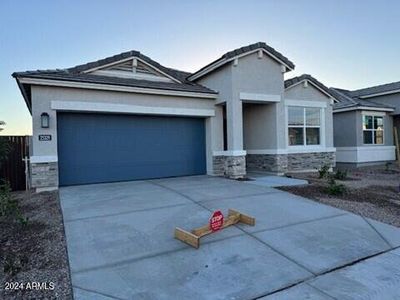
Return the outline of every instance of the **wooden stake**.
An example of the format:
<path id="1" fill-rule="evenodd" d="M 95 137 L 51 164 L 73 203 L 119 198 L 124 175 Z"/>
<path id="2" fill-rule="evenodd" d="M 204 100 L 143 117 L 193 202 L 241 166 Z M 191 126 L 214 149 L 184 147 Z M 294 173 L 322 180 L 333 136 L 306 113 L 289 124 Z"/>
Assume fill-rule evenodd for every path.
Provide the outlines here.
<path id="1" fill-rule="evenodd" d="M 201 227 L 194 229 L 190 232 L 177 227 L 175 229 L 175 235 L 174 233 L 175 238 L 184 242 L 197 249 L 200 245 L 200 238 L 206 235 L 213 233 L 211 229 L 209 224 L 208 224 Z M 241 213 L 232 209 L 228 209 L 228 217 L 224 219 L 224 221 L 221 230 L 232 225 L 236 224 L 240 222 L 251 226 L 255 226 L 255 218 Z"/>

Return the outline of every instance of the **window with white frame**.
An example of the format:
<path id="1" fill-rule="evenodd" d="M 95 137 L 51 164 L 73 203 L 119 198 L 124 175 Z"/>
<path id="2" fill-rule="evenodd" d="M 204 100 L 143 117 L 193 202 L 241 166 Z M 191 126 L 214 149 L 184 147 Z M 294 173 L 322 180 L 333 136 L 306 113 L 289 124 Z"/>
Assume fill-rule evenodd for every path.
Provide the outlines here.
<path id="1" fill-rule="evenodd" d="M 366 144 L 384 144 L 384 129 L 383 116 L 367 115 L 363 115 L 363 143 Z"/>
<path id="2" fill-rule="evenodd" d="M 289 146 L 301 146 L 316 145 L 320 145 L 321 141 L 321 108 L 315 107 L 304 107 L 288 106 L 288 128 Z"/>

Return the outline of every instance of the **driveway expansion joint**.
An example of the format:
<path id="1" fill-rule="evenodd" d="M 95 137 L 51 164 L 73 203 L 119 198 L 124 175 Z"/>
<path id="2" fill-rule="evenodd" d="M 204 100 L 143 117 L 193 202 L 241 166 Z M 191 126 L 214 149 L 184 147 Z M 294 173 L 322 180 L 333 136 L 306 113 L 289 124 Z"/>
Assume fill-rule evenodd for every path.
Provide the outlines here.
<path id="1" fill-rule="evenodd" d="M 66 223 L 82 221 L 100 218 L 112 217 L 116 216 L 125 215 L 132 213 L 138 212 L 142 212 L 160 209 L 170 208 L 188 205 L 192 205 L 192 203 L 180 203 L 182 204 L 177 204 L 162 206 L 147 208 L 133 210 L 125 211 L 117 213 L 101 215 L 86 217 L 71 219 L 65 221 Z"/>
<path id="2" fill-rule="evenodd" d="M 74 285 L 72 285 L 73 289 L 78 289 L 88 292 L 100 295 L 106 297 L 110 298 L 111 299 L 121 300 L 125 300 L 127 299 L 121 298 L 107 294 L 97 291 L 89 289 Z"/>
<path id="3" fill-rule="evenodd" d="M 304 284 L 316 290 L 325 296 L 326 296 L 334 300 L 339 300 L 341 299 L 337 299 L 336 297 L 334 297 L 331 295 L 322 290 L 317 287 L 313 286 L 306 282 Z"/>
<path id="4" fill-rule="evenodd" d="M 400 246 L 395 248 L 381 251 L 377 253 L 373 254 L 345 264 L 328 270 L 320 273 L 314 274 L 314 273 L 310 271 L 308 271 L 314 275 L 312 276 L 299 281 L 298 282 L 287 286 L 257 297 L 252 299 L 253 300 L 258 299 L 275 294 L 282 291 L 287 290 L 294 287 L 304 283 L 319 291 L 333 299 L 337 299 L 330 295 L 325 292 L 322 291 L 316 287 L 311 284 L 310 282 L 321 276 L 326 275 L 345 268 L 352 266 L 356 264 L 386 253 L 397 255 L 398 254 L 393 253 L 389 253 L 389 252 L 400 248 Z"/>
<path id="5" fill-rule="evenodd" d="M 369 222 L 365 217 L 361 216 L 364 221 L 374 230 L 387 245 L 391 248 L 393 248 L 393 247 L 385 237 L 384 239 L 384 236 Z"/>
<path id="6" fill-rule="evenodd" d="M 399 249 L 400 249 L 400 246 L 396 246 L 398 247 L 395 247 L 390 250 L 392 253 L 389 253 L 397 256 L 400 256 L 400 251 L 399 253 L 395 253 L 392 251 Z"/>
<path id="7" fill-rule="evenodd" d="M 125 260 L 117 261 L 107 264 L 95 266 L 83 269 L 73 271 L 70 273 L 76 274 L 89 272 L 97 270 L 106 269 L 122 266 L 126 264 L 130 264 L 143 259 L 147 259 L 165 255 L 189 249 L 197 251 L 190 246 L 186 245 L 182 245 L 181 247 L 174 249 L 166 251 L 160 252 L 155 252 L 148 255 L 144 255 Z M 213 240 L 205 242 L 202 242 L 202 245 L 206 245 L 227 240 L 238 237 L 245 236 L 246 234 L 242 232 L 237 234 L 218 239 Z"/>
<path id="8" fill-rule="evenodd" d="M 322 217 L 308 220 L 297 222 L 285 225 L 270 228 L 264 229 L 262 229 L 255 231 L 250 232 L 253 234 L 256 234 L 268 231 L 272 231 L 286 228 L 294 226 L 299 225 L 310 223 L 323 220 L 330 219 L 343 216 L 346 215 L 350 214 L 346 212 L 345 213 L 335 214 L 336 215 L 326 216 Z"/>
<path id="9" fill-rule="evenodd" d="M 244 230 L 239 226 L 236 224 L 232 225 L 249 236 L 261 243 L 274 252 L 290 261 L 296 265 L 307 271 L 312 274 L 315 275 L 312 271 L 297 262 L 284 254 L 278 251 L 252 234 Z M 184 195 L 177 191 L 167 187 L 160 185 L 159 185 L 182 196 L 183 196 L 197 204 L 207 210 L 211 212 L 212 212 L 212 210 L 198 202 L 185 195 Z"/>

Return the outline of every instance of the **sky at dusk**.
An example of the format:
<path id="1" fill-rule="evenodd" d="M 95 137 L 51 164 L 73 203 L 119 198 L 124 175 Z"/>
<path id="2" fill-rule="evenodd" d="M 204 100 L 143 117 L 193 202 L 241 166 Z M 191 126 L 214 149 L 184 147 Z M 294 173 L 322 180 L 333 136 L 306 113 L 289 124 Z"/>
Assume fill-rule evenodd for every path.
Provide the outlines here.
<path id="1" fill-rule="evenodd" d="M 137 50 L 166 66 L 187 71 L 195 71 L 228 51 L 259 41 L 264 41 L 295 63 L 297 69 L 287 74 L 287 78 L 306 73 L 310 74 L 326 85 L 348 89 L 354 89 L 400 80 L 400 1 L 310 1 L 260 1 L 224 1 L 212 0 L 194 1 L 188 0 L 176 1 L 172 0 L 156 1 L 90 0 L 80 1 L 0 0 L 0 119 L 7 123 L 1 135 L 20 135 L 31 134 L 31 118 L 22 96 L 11 73 L 15 71 L 42 69 L 65 68 L 99 59 L 132 49 Z"/>

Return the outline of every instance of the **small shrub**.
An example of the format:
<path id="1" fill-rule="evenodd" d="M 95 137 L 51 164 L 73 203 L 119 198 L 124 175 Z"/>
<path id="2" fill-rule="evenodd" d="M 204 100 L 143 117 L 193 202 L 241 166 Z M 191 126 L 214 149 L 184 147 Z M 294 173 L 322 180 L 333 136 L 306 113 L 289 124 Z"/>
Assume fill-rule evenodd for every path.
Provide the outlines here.
<path id="1" fill-rule="evenodd" d="M 321 169 L 318 169 L 319 177 L 320 179 L 325 178 L 328 176 L 330 167 L 329 165 L 324 165 L 319 168 Z"/>
<path id="2" fill-rule="evenodd" d="M 326 191 L 327 194 L 332 195 L 343 195 L 346 191 L 346 187 L 342 184 L 340 184 L 336 183 L 334 176 L 331 176 L 328 181 L 328 185 L 325 191 Z"/>
<path id="3" fill-rule="evenodd" d="M 346 171 L 348 170 L 337 170 L 334 175 L 334 178 L 338 180 L 343 180 L 347 179 L 348 172 Z"/>
<path id="4" fill-rule="evenodd" d="M 14 219 L 20 222 L 21 225 L 27 225 L 28 221 L 29 220 L 22 215 L 22 214 L 17 200 L 12 197 L 11 193 L 11 189 L 9 183 L 5 183 L 2 185 L 0 185 L 0 218 L 9 218 Z"/>
<path id="5" fill-rule="evenodd" d="M 20 256 L 10 252 L 5 256 L 3 266 L 3 272 L 6 273 L 11 274 L 9 275 L 14 276 L 17 274 L 28 264 L 29 260 L 29 258 L 25 255 Z"/>
<path id="6" fill-rule="evenodd" d="M 385 170 L 387 173 L 390 169 L 390 164 L 391 166 L 390 162 L 386 162 L 385 165 Z"/>

